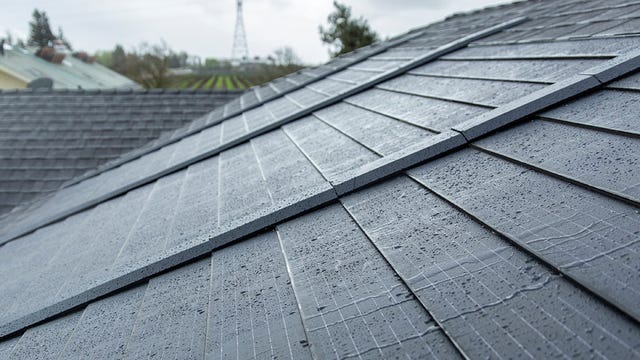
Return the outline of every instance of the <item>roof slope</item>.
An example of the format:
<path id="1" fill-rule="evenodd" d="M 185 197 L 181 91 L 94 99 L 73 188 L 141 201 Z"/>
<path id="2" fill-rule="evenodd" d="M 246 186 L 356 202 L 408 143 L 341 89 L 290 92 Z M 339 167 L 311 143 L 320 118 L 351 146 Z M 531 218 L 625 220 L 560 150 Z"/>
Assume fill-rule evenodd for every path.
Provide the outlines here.
<path id="1" fill-rule="evenodd" d="M 5 49 L 5 54 L 0 57 L 0 70 L 20 79 L 28 83 L 38 78 L 45 77 L 52 79 L 54 89 L 113 89 L 117 88 L 124 89 L 137 89 L 141 86 L 128 78 L 97 63 L 88 63 L 67 54 L 62 64 L 55 64 L 35 56 L 28 49 L 15 48 L 13 49 Z"/>
<path id="2" fill-rule="evenodd" d="M 168 131 L 181 127 L 202 115 L 238 96 L 240 92 L 182 91 L 115 91 L 111 90 L 93 91 L 26 91 L 0 91 L 0 171 L 2 175 L 0 182 L 0 214 L 6 213 L 18 205 L 28 203 L 32 200 L 59 189 L 62 184 L 123 154 L 140 147 Z"/>
<path id="3" fill-rule="evenodd" d="M 424 34 L 378 54 L 428 53 L 421 45 L 463 23 L 497 23 L 526 12 L 530 19 L 448 51 L 424 63 L 409 60 L 409 65 L 344 97 L 333 95 L 335 101 L 277 118 L 285 105 L 330 82 L 322 79 L 240 115 L 70 186 L 11 225 L 39 224 L 29 216 L 46 216 L 59 209 L 117 189 L 129 189 L 13 239 L 0 248 L 1 329 L 7 337 L 0 344 L 9 358 L 57 356 L 200 358 L 204 357 L 367 358 L 411 357 L 428 358 L 598 357 L 605 358 L 640 357 L 640 288 L 638 166 L 637 112 L 640 98 L 639 79 L 640 58 L 636 28 L 615 21 L 638 5 L 591 1 L 535 1 L 463 15 L 426 28 Z M 579 39 L 558 39 L 569 33 L 558 30 L 548 40 L 535 35 L 571 21 L 577 26 L 563 26 L 568 32 L 609 21 L 616 30 Z M 254 111 L 274 113 L 276 126 L 256 132 L 266 118 L 248 115 Z"/>

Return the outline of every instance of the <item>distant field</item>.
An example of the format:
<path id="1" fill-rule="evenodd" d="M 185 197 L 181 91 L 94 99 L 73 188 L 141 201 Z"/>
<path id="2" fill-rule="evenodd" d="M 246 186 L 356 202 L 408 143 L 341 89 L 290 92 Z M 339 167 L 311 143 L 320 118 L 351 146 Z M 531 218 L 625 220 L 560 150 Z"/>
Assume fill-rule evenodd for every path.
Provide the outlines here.
<path id="1" fill-rule="evenodd" d="M 176 76 L 172 82 L 171 87 L 183 89 L 205 89 L 228 90 L 243 90 L 253 85 L 242 77 L 235 75 L 219 75 L 205 76 L 189 75 L 187 76 Z"/>

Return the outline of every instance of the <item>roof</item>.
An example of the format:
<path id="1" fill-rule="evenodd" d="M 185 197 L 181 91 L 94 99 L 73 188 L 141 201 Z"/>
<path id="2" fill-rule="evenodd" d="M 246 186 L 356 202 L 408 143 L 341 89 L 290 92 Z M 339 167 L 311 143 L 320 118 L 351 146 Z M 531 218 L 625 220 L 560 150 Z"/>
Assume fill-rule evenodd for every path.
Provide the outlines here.
<path id="1" fill-rule="evenodd" d="M 62 184 L 149 142 L 156 139 L 162 134 L 190 123 L 193 119 L 202 115 L 238 96 L 241 92 L 204 91 L 142 90 L 93 90 L 23 90 L 0 92 L 0 171 L 3 175 L 0 180 L 0 214 L 4 214 L 18 205 L 28 203 L 32 200 L 59 189 Z"/>
<path id="2" fill-rule="evenodd" d="M 4 55 L 0 57 L 0 71 L 7 73 L 27 83 L 39 78 L 44 77 L 53 79 L 53 89 L 113 89 L 117 88 L 124 89 L 140 89 L 139 85 L 128 78 L 97 63 L 87 63 L 68 54 L 61 64 L 56 64 L 37 57 L 29 50 L 18 48 L 5 49 Z"/>
<path id="3" fill-rule="evenodd" d="M 121 358 L 258 358 L 544 358 L 559 357 L 640 358 L 640 300 L 638 130 L 640 60 L 637 18 L 640 2 L 570 1 L 530 1 L 458 15 L 243 95 L 236 101 L 89 175 L 75 180 L 49 198 L 2 221 L 0 256 L 0 348 L 9 358 L 68 357 Z M 275 94 L 291 78 L 298 83 Z"/>

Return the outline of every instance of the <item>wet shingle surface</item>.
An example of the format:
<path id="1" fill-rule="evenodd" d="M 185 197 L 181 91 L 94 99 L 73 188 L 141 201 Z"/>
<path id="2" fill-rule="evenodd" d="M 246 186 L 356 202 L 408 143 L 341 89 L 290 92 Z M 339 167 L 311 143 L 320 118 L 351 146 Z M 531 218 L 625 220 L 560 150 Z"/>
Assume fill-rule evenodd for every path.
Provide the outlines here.
<path id="1" fill-rule="evenodd" d="M 454 347 L 396 275 L 345 211 L 338 204 L 279 226 L 277 230 L 300 308 L 303 321 L 315 356 L 319 358 L 404 357 L 419 357 L 423 354 L 435 358 L 451 359 L 459 357 Z"/>
<path id="2" fill-rule="evenodd" d="M 472 150 L 464 150 L 414 170 L 410 172 L 434 191 L 446 197 L 482 222 L 513 239 L 516 243 L 532 252 L 563 272 L 638 317 L 637 302 L 640 285 L 640 259 L 636 250 L 639 244 L 640 217 L 637 208 L 589 191 L 582 188 L 484 153 Z"/>
<path id="3" fill-rule="evenodd" d="M 0 337 L 0 355 L 37 357 L 40 350 L 59 357 L 141 358 L 516 358 L 640 358 L 639 295 L 638 140 L 634 107 L 638 95 L 637 72 L 602 86 L 598 79 L 635 70 L 637 66 L 628 54 L 623 67 L 612 68 L 624 57 L 608 60 L 640 44 L 633 31 L 618 36 L 602 32 L 633 20 L 630 4 L 596 1 L 555 2 L 551 0 L 516 4 L 459 16 L 410 33 L 387 49 L 371 47 L 265 85 L 149 145 L 53 195 L 52 200 L 0 222 L 0 236 L 50 218 L 52 222 L 0 246 Z M 382 82 L 374 79 L 430 52 L 438 46 L 526 13 L 530 18 L 427 63 L 416 63 Z M 368 86 L 343 98 L 344 91 L 364 84 Z M 57 221 L 60 209 L 79 209 Z M 510 114 L 511 120 L 495 125 L 501 114 Z M 456 129 L 476 131 L 466 140 Z M 544 96 L 544 106 L 531 104 Z"/>
<path id="4" fill-rule="evenodd" d="M 522 352 L 532 358 L 587 357 L 595 354 L 626 358 L 640 355 L 637 346 L 640 336 L 634 323 L 604 306 L 596 299 L 503 238 L 478 224 L 464 213 L 415 182 L 403 177 L 346 197 L 342 201 L 373 242 L 419 299 L 470 358 L 487 357 L 490 353 L 498 359 Z"/>
<path id="5" fill-rule="evenodd" d="M 212 279 L 209 307 L 206 358 L 254 358 L 305 359 L 312 358 L 309 345 L 300 316 L 296 299 L 275 232 L 270 232 L 216 252 L 212 256 Z"/>

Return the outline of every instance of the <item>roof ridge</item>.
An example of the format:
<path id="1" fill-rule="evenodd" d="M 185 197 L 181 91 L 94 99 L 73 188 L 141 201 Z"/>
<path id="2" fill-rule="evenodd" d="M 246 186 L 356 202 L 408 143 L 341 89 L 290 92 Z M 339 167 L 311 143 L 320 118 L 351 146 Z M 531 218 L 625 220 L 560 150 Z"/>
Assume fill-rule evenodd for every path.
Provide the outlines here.
<path id="1" fill-rule="evenodd" d="M 107 95 L 130 94 L 225 94 L 244 93 L 246 90 L 232 90 L 226 89 L 222 90 L 216 89 L 184 89 L 172 88 L 150 89 L 124 88 L 102 89 L 51 89 L 41 88 L 31 89 L 28 88 L 24 89 L 0 89 L 0 95 L 20 94 L 21 95 L 49 95 L 47 94 L 76 96 L 79 95 Z"/>

